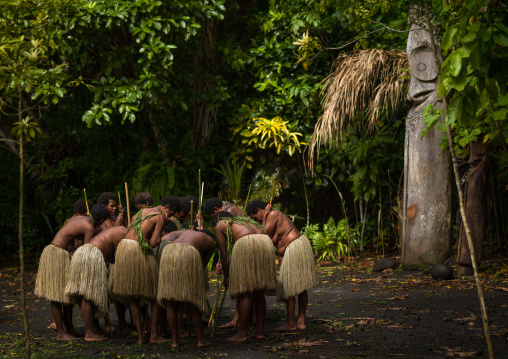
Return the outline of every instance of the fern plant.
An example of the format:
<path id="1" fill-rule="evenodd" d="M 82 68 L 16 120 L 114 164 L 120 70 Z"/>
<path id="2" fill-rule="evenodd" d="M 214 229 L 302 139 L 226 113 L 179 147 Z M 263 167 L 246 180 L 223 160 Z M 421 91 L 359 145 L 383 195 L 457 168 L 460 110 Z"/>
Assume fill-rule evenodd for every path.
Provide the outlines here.
<path id="1" fill-rule="evenodd" d="M 303 229 L 303 234 L 308 237 L 312 244 L 315 252 L 318 257 L 318 260 L 322 260 L 331 259 L 335 261 L 346 255 L 349 251 L 347 244 L 348 236 L 346 219 L 342 219 L 336 224 L 333 218 L 330 218 L 323 226 L 323 230 L 319 231 L 320 224 L 311 224 Z"/>

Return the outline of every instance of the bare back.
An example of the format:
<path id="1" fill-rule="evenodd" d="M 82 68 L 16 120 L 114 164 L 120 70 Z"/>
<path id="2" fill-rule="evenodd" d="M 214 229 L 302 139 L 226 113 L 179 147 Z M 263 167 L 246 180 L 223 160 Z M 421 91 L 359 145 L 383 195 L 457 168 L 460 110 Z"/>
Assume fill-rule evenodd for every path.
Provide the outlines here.
<path id="1" fill-rule="evenodd" d="M 100 249 L 104 257 L 106 264 L 108 264 L 112 261 L 114 253 L 120 242 L 125 236 L 127 232 L 127 228 L 120 226 L 115 226 L 102 231 L 96 236 L 91 239 L 89 243 Z"/>
<path id="2" fill-rule="evenodd" d="M 173 243 L 178 243 L 187 244 L 192 246 L 198 250 L 203 261 L 203 265 L 207 265 L 215 249 L 215 243 L 213 239 L 208 235 L 204 233 L 198 231 L 190 230 L 185 230 L 181 231 L 176 231 L 171 233 L 167 238 L 169 240 Z"/>
<path id="3" fill-rule="evenodd" d="M 244 214 L 242 210 L 238 207 L 232 203 L 226 201 L 223 206 L 221 210 L 224 211 L 231 213 L 234 216 L 243 216 Z"/>
<path id="4" fill-rule="evenodd" d="M 267 234 L 271 237 L 274 244 L 277 248 L 277 251 L 279 255 L 283 256 L 288 245 L 294 240 L 300 237 L 301 233 L 297 229 L 293 223 L 286 215 L 279 211 L 270 211 L 263 222 L 263 225 L 265 229 Z"/>
<path id="5" fill-rule="evenodd" d="M 152 247 L 156 246 L 160 243 L 162 232 L 166 222 L 166 216 L 159 207 L 153 208 L 143 208 L 141 211 L 141 218 L 151 216 L 141 222 L 141 230 L 143 238 L 146 242 L 150 243 Z M 136 240 L 138 239 L 136 231 L 137 226 L 133 226 L 127 233 L 124 238 L 129 239 Z M 135 215 L 133 218 L 133 223 L 137 220 Z"/>
<path id="6" fill-rule="evenodd" d="M 67 220 L 63 227 L 56 234 L 51 244 L 71 252 L 80 246 L 85 242 L 89 241 L 93 236 L 94 228 L 91 222 L 91 218 L 89 216 L 75 215 Z"/>

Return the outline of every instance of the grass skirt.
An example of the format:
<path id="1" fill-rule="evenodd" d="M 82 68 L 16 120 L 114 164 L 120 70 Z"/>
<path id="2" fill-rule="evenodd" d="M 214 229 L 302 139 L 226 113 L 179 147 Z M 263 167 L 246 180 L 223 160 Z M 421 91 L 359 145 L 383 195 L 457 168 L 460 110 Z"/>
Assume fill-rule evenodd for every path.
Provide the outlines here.
<path id="1" fill-rule="evenodd" d="M 102 252 L 98 248 L 91 244 L 85 244 L 77 249 L 72 258 L 70 266 L 70 277 L 65 292 L 71 299 L 74 302 L 80 303 L 82 297 L 93 303 L 96 309 L 95 314 L 96 317 L 105 317 L 109 312 L 108 289 L 107 291 L 108 277 L 107 269 Z"/>
<path id="2" fill-rule="evenodd" d="M 316 278 L 315 267 L 314 252 L 308 239 L 304 235 L 291 242 L 287 247 L 281 264 L 279 278 L 277 284 L 277 301 L 280 302 L 299 294 L 313 287 L 317 284 Z"/>
<path id="3" fill-rule="evenodd" d="M 231 297 L 235 298 L 244 293 L 251 293 L 256 290 L 272 290 L 276 288 L 275 273 L 275 250 L 272 241 L 267 235 L 261 234 L 246 235 L 235 242 L 231 256 L 230 271 L 230 286 L 229 288 Z"/>
<path id="4" fill-rule="evenodd" d="M 190 245 L 179 243 L 172 243 L 164 247 L 161 258 L 159 273 L 158 295 L 157 298 L 159 304 L 165 308 L 167 305 L 167 301 L 173 301 L 190 303 L 194 305 L 201 311 L 205 312 L 205 294 L 204 290 L 205 282 L 202 259 L 197 249 Z"/>
<path id="5" fill-rule="evenodd" d="M 125 297 L 129 297 L 155 299 L 157 295 L 157 288 L 158 272 L 156 258 L 152 255 L 144 255 L 141 251 L 139 244 L 136 240 L 124 239 L 119 244 L 116 253 L 113 283 L 113 291 L 114 295 Z"/>
<path id="6" fill-rule="evenodd" d="M 70 298 L 64 294 L 69 277 L 69 273 L 71 257 L 70 253 L 66 250 L 53 245 L 49 245 L 45 247 L 40 259 L 34 294 L 48 300 L 64 304 L 71 304 Z"/>

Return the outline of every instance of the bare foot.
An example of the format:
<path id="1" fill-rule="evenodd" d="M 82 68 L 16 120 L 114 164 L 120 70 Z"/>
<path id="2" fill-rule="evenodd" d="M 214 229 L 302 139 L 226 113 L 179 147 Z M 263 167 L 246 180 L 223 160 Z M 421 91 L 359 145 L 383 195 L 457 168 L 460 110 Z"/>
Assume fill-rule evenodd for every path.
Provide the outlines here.
<path id="1" fill-rule="evenodd" d="M 189 337 L 189 333 L 186 332 L 182 330 L 178 332 L 180 333 L 178 334 L 179 338 L 185 338 Z"/>
<path id="2" fill-rule="evenodd" d="M 297 326 L 293 324 L 292 326 L 288 324 L 286 324 L 276 329 L 278 331 L 292 331 L 297 329 Z"/>
<path id="3" fill-rule="evenodd" d="M 298 322 L 296 326 L 298 328 L 296 329 L 305 330 L 306 328 L 306 327 L 305 323 Z"/>
<path id="4" fill-rule="evenodd" d="M 75 337 L 66 333 L 61 334 L 63 335 L 57 335 L 57 341 L 69 341 L 75 340 L 79 339 Z"/>
<path id="5" fill-rule="evenodd" d="M 100 335 L 94 333 L 94 334 L 89 336 L 85 336 L 84 340 L 87 341 L 91 342 L 96 341 L 104 341 L 108 340 L 108 338 L 104 336 Z"/>
<path id="6" fill-rule="evenodd" d="M 237 324 L 237 321 L 231 320 L 233 321 L 228 322 L 228 323 L 221 326 L 218 327 L 222 329 L 231 328 L 235 328 Z"/>
<path id="7" fill-rule="evenodd" d="M 140 344 L 144 344 L 148 342 L 145 337 L 141 337 L 139 338 L 137 343 Z"/>
<path id="8" fill-rule="evenodd" d="M 256 339 L 264 339 L 265 337 L 263 333 L 259 334 L 257 333 L 253 333 L 251 336 L 251 338 Z"/>
<path id="9" fill-rule="evenodd" d="M 49 327 L 51 329 L 55 331 L 57 330 L 56 323 L 54 322 L 52 322 Z"/>
<path id="10" fill-rule="evenodd" d="M 212 342 L 204 341 L 202 342 L 197 344 L 197 347 L 200 348 L 209 346 L 213 343 Z"/>
<path id="11" fill-rule="evenodd" d="M 226 339 L 227 341 L 232 342 L 242 342 L 247 340 L 247 336 L 242 337 L 237 334 L 236 335 L 230 338 Z"/>
<path id="12" fill-rule="evenodd" d="M 173 342 L 171 346 L 173 347 L 171 348 L 176 348 L 180 347 L 180 342 L 178 341 L 174 342 Z"/>
<path id="13" fill-rule="evenodd" d="M 153 339 L 151 337 L 150 342 L 151 343 L 165 343 L 171 341 L 170 339 L 167 339 L 161 336 L 159 336 Z"/>

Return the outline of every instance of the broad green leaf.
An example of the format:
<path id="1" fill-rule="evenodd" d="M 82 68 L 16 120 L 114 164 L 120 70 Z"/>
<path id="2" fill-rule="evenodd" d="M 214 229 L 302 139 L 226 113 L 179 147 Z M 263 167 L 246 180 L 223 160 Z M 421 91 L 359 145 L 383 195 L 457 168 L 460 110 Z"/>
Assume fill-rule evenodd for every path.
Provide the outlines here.
<path id="1" fill-rule="evenodd" d="M 458 26 L 454 25 L 449 27 L 444 34 L 442 40 L 441 45 L 443 49 L 443 50 L 447 51 L 455 42 L 458 36 L 459 32 Z"/>
<path id="2" fill-rule="evenodd" d="M 462 59 L 459 53 L 455 51 L 451 53 L 447 59 L 449 66 L 450 70 L 450 74 L 454 76 L 458 76 L 460 72 L 462 65 Z"/>
<path id="3" fill-rule="evenodd" d="M 463 104 L 463 94 L 460 92 L 456 92 L 450 101 L 446 115 L 445 119 L 446 123 L 451 124 L 458 120 L 461 117 L 463 109 L 462 110 Z"/>
<path id="4" fill-rule="evenodd" d="M 464 65 L 460 71 L 458 76 L 451 76 L 451 83 L 453 87 L 454 88 L 459 91 L 462 91 L 465 87 L 466 86 L 468 77 L 467 76 L 467 69 Z"/>

